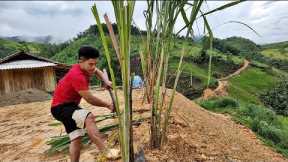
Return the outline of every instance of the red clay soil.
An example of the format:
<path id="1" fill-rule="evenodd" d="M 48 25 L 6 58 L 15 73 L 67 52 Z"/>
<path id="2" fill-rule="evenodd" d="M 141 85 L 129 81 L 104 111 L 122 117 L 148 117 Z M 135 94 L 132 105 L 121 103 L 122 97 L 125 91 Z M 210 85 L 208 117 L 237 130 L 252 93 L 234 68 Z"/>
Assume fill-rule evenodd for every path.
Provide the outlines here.
<path id="1" fill-rule="evenodd" d="M 140 148 L 144 149 L 146 160 L 151 161 L 232 161 L 288 161 L 288 160 L 278 153 L 274 152 L 272 148 L 266 146 L 248 129 L 240 125 L 235 123 L 228 117 L 220 114 L 216 114 L 205 110 L 196 104 L 180 94 L 176 94 L 168 135 L 168 144 L 160 150 L 150 150 L 149 145 L 149 122 L 144 122 L 139 126 L 134 128 L 134 142 L 136 152 Z M 62 126 L 54 127 L 47 125 L 55 122 L 50 114 L 50 101 L 38 102 L 2 107 L 0 109 L 0 159 L 4 161 L 68 161 L 69 157 L 67 153 L 59 153 L 55 155 L 49 156 L 44 152 L 49 148 L 45 143 L 50 137 L 58 135 L 65 130 Z M 84 147 L 81 153 L 81 161 L 95 161 L 98 152 L 95 146 L 92 144 Z M 142 90 L 135 90 L 133 97 L 133 107 L 136 109 L 147 109 L 149 105 L 142 105 Z M 95 114 L 103 114 L 110 112 L 103 108 L 90 106 L 86 103 L 82 101 L 81 105 L 90 110 Z M 95 95 L 110 100 L 108 93 L 103 91 L 95 91 Z M 120 98 L 123 104 L 123 97 Z"/>

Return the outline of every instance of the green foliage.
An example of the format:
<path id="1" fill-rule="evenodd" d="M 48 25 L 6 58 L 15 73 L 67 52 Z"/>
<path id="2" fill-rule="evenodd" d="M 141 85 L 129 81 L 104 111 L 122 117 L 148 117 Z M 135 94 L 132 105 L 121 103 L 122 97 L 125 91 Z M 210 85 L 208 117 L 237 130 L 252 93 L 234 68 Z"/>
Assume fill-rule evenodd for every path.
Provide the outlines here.
<path id="1" fill-rule="evenodd" d="M 68 64 L 74 64 L 78 62 L 78 52 L 79 48 L 83 45 L 90 45 L 100 50 L 101 51 L 99 39 L 97 37 L 93 36 L 89 36 L 81 38 L 80 38 L 75 41 L 71 42 L 67 47 L 60 52 L 53 56 L 52 59 L 53 59 L 60 62 Z"/>
<path id="2" fill-rule="evenodd" d="M 32 42 L 16 41 L 9 40 L 5 39 L 0 39 L 0 59 L 5 57 L 16 52 L 23 51 L 37 55 L 44 57 L 49 58 L 53 56 L 60 51 L 66 46 L 67 46 L 67 43 L 63 43 L 58 45 L 54 44 L 44 44 Z"/>
<path id="3" fill-rule="evenodd" d="M 249 68 L 242 72 L 240 75 L 236 76 L 229 80 L 230 84 L 228 91 L 231 96 L 241 101 L 241 102 L 254 103 L 260 104 L 261 102 L 259 98 L 259 95 L 272 87 L 277 83 L 279 75 L 278 77 L 275 73 L 275 75 L 272 75 L 263 70 L 259 69 L 260 68 L 249 67 Z"/>
<path id="4" fill-rule="evenodd" d="M 284 155 L 288 157 L 288 118 L 282 116 L 276 115 L 276 113 L 269 109 L 265 107 L 259 105 L 243 103 L 238 103 L 235 99 L 228 97 L 228 99 L 218 98 L 211 99 L 206 101 L 199 101 L 199 104 L 205 108 L 212 111 L 224 113 L 228 113 L 232 116 L 234 120 L 251 128 L 260 138 L 262 140 L 267 144 L 273 147 L 278 151 Z M 236 110 L 235 106 L 238 105 Z M 232 104 L 234 106 L 228 106 Z"/>
<path id="5" fill-rule="evenodd" d="M 234 99 L 230 97 L 222 97 L 218 98 L 215 98 L 207 100 L 200 101 L 199 105 L 200 104 L 202 107 L 212 110 L 210 109 L 221 108 L 239 108 L 239 102 Z"/>
<path id="6" fill-rule="evenodd" d="M 288 116 L 288 78 L 287 78 L 285 79 L 284 79 L 276 86 L 272 88 L 266 92 L 261 95 L 261 99 L 265 105 L 269 107 L 277 113 L 283 115 Z"/>
<path id="7" fill-rule="evenodd" d="M 264 56 L 272 59 L 279 60 L 288 61 L 288 51 L 286 51 L 283 49 L 276 49 L 270 48 L 272 49 L 266 49 L 261 52 Z"/>
<path id="8" fill-rule="evenodd" d="M 262 45 L 261 48 L 264 49 L 274 48 L 275 49 L 281 49 L 285 50 L 288 46 L 288 41 L 284 41 L 284 42 L 273 43 Z"/>
<path id="9" fill-rule="evenodd" d="M 287 72 L 288 72 L 288 42 L 286 41 L 287 42 L 274 43 L 261 46 L 262 50 L 261 53 L 262 57 L 260 61 L 261 61 L 279 69 L 284 70 Z"/>
<path id="10" fill-rule="evenodd" d="M 213 42 L 213 47 L 224 53 L 229 53 L 233 55 L 246 55 L 244 56 L 251 54 L 251 52 L 256 52 L 260 50 L 260 46 L 257 45 L 257 44 L 250 40 L 245 38 L 239 37 L 231 37 L 223 40 L 218 39 L 214 39 Z"/>
<path id="11" fill-rule="evenodd" d="M 251 128 L 251 129 L 262 137 L 266 140 L 270 141 L 274 145 L 280 149 L 288 149 L 288 139 L 287 141 L 288 136 L 287 132 L 288 128 L 288 125 L 283 125 L 281 120 L 283 120 L 282 118 L 278 116 L 271 110 L 267 108 L 261 106 L 253 105 L 249 105 L 241 108 L 238 117 L 244 119 Z"/>

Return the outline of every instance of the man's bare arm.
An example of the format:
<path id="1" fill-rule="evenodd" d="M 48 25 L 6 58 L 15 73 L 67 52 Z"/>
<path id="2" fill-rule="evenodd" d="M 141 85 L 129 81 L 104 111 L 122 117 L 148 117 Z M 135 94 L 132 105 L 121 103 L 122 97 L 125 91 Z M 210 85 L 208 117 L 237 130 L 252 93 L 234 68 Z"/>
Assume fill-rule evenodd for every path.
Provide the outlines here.
<path id="1" fill-rule="evenodd" d="M 113 108 L 113 104 L 107 102 L 102 100 L 101 99 L 97 97 L 92 95 L 92 94 L 89 90 L 85 90 L 83 91 L 79 91 L 79 94 L 89 103 L 95 106 L 105 107 L 111 110 L 112 112 Z"/>
<path id="2" fill-rule="evenodd" d="M 106 81 L 110 81 L 106 79 L 109 79 L 105 77 L 104 74 L 100 69 L 96 68 L 95 69 L 95 74 L 97 78 L 105 82 Z"/>
<path id="3" fill-rule="evenodd" d="M 96 68 L 95 69 L 95 74 L 98 79 L 103 81 L 105 85 L 104 85 L 108 90 L 108 88 L 112 88 L 112 83 L 109 79 L 109 77 L 108 79 L 105 75 L 100 69 Z"/>

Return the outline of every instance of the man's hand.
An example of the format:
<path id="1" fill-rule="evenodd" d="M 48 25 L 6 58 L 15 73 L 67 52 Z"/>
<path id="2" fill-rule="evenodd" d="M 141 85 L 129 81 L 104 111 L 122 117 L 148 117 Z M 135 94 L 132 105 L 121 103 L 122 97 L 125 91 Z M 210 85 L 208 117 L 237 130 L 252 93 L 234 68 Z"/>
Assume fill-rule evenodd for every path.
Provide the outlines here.
<path id="1" fill-rule="evenodd" d="M 103 83 L 103 87 L 107 89 L 107 90 L 112 89 L 112 82 L 109 80 L 104 80 Z"/>
<path id="2" fill-rule="evenodd" d="M 107 90 L 112 89 L 112 83 L 109 79 L 107 72 L 104 68 L 103 71 L 103 72 L 97 68 L 95 68 L 95 74 L 98 79 L 102 81 L 103 85 L 103 87 L 107 89 Z"/>

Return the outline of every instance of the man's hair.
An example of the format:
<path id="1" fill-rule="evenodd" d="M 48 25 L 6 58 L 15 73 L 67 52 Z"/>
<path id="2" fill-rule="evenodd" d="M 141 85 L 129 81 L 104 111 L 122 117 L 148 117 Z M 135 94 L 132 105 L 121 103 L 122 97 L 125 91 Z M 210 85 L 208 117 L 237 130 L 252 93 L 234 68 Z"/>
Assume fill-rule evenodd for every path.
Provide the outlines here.
<path id="1" fill-rule="evenodd" d="M 100 56 L 99 52 L 96 48 L 86 45 L 85 46 L 81 46 L 81 47 L 78 51 L 78 59 L 83 59 L 81 58 L 88 59 L 93 58 L 91 59 L 99 58 Z"/>

